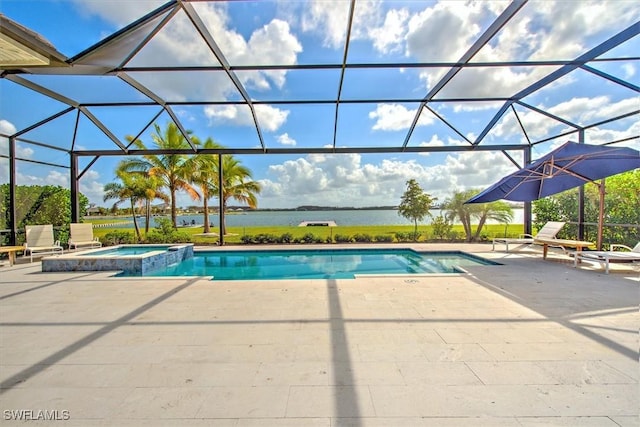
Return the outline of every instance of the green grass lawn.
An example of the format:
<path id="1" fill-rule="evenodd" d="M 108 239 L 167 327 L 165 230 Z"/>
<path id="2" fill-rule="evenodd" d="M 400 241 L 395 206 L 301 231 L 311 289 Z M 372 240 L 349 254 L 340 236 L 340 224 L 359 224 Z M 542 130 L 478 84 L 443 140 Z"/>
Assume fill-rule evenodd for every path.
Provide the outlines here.
<path id="1" fill-rule="evenodd" d="M 323 239 L 340 235 L 352 236 L 358 234 L 366 234 L 372 236 L 387 235 L 394 237 L 397 232 L 406 233 L 413 233 L 414 227 L 410 225 L 378 225 L 374 226 L 347 226 L 325 227 L 320 226 L 312 227 L 284 226 L 228 227 L 225 243 L 242 243 L 241 236 L 248 235 L 268 234 L 279 236 L 289 232 L 295 239 L 310 233 Z M 523 232 L 523 224 L 510 224 L 505 229 L 505 225 L 498 224 L 496 225 L 485 225 L 481 234 L 484 239 L 490 240 L 494 237 L 510 236 L 516 237 Z M 201 244 L 214 244 L 218 241 L 217 237 L 196 236 L 196 234 L 204 232 L 202 227 L 189 228 L 179 228 L 179 231 L 191 235 L 194 243 Z M 108 233 L 116 230 L 134 233 L 133 228 L 122 228 L 111 227 L 94 229 L 94 235 L 101 238 Z M 418 230 L 421 234 L 420 241 L 427 239 L 432 240 L 433 234 L 430 225 L 418 226 Z M 457 240 L 463 240 L 465 236 L 462 225 L 454 225 L 453 230 L 456 234 Z M 211 232 L 217 232 L 218 228 L 212 228 Z"/>

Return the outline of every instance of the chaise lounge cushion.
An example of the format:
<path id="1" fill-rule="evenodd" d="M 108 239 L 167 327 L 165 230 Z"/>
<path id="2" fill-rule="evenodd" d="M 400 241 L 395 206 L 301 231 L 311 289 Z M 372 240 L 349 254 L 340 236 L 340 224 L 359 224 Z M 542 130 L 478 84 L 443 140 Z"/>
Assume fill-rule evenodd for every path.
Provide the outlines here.
<path id="1" fill-rule="evenodd" d="M 581 260 L 587 260 L 596 261 L 605 265 L 605 273 L 609 274 L 610 263 L 629 263 L 640 262 L 640 241 L 633 249 L 625 245 L 617 244 L 611 244 L 611 251 L 588 251 L 577 253 L 575 254 L 574 263 L 575 268 Z M 620 247 L 630 250 L 627 252 L 615 251 L 615 248 L 620 248 Z"/>
<path id="2" fill-rule="evenodd" d="M 76 249 L 80 247 L 88 247 L 93 248 L 102 246 L 101 242 L 95 237 L 93 235 L 93 225 L 90 223 L 71 223 L 70 228 L 69 249 Z"/>
<path id="3" fill-rule="evenodd" d="M 26 237 L 24 255 L 30 254 L 30 260 L 33 261 L 33 255 L 35 254 L 58 253 L 56 252 L 62 253 L 63 249 L 59 241 L 54 241 L 53 227 L 50 223 L 45 225 L 29 225 L 25 227 Z"/>
<path id="4" fill-rule="evenodd" d="M 565 224 L 565 222 L 549 221 L 541 228 L 535 236 L 528 234 L 523 234 L 516 238 L 494 238 L 492 250 L 495 250 L 495 243 L 501 243 L 505 244 L 506 252 L 509 252 L 509 244 L 533 244 L 535 240 L 540 238 L 547 239 L 553 239 Z"/>

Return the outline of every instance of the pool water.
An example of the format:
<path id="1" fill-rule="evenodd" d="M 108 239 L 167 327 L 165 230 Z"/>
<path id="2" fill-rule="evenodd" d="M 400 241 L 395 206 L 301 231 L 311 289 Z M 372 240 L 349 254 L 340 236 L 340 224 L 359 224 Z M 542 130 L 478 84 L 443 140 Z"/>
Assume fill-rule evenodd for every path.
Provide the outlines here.
<path id="1" fill-rule="evenodd" d="M 124 245 L 116 247 L 84 253 L 79 253 L 78 256 L 97 257 L 113 257 L 122 256 L 143 255 L 157 251 L 167 251 L 171 245 Z"/>
<path id="2" fill-rule="evenodd" d="M 211 251 L 195 252 L 193 257 L 165 268 L 147 272 L 144 276 L 211 276 L 215 280 L 263 280 L 286 279 L 353 278 L 357 275 L 434 274 L 459 273 L 462 266 L 496 264 L 462 252 L 418 252 L 408 249 L 346 249 L 344 250 L 292 250 L 248 251 Z"/>

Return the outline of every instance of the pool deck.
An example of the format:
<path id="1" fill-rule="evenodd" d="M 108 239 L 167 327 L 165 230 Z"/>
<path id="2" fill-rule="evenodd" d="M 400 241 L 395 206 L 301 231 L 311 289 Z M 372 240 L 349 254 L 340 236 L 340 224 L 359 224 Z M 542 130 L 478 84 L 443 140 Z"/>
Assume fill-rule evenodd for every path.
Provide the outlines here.
<path id="1" fill-rule="evenodd" d="M 574 269 L 572 259 L 553 250 L 545 261 L 538 246 L 508 252 L 491 252 L 491 245 L 410 244 L 417 250 L 460 250 L 493 259 L 504 265 L 468 267 L 469 275 L 361 278 L 353 280 L 314 280 L 213 282 L 204 278 L 112 278 L 110 272 L 42 273 L 40 263 L 21 259 L 14 266 L 0 265 L 0 408 L 3 412 L 1 425 L 76 426 L 353 426 L 528 426 L 640 426 L 639 312 L 640 271 L 618 267 L 608 275 L 597 265 Z M 16 421 L 15 417 L 42 417 L 44 411 L 65 421 Z"/>

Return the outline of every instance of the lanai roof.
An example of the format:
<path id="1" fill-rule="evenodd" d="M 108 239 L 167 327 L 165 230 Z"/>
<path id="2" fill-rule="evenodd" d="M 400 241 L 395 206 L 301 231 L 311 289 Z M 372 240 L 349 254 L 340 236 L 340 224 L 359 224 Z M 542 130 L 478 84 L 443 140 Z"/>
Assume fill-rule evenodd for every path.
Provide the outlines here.
<path id="1" fill-rule="evenodd" d="M 640 11 L 634 2 L 593 3 L 592 7 L 607 8 L 606 23 L 579 14 L 585 11 L 568 2 L 527 1 L 497 2 L 392 2 L 383 9 L 380 2 L 361 1 L 283 2 L 235 2 L 172 0 L 152 10 L 153 2 L 140 2 L 140 8 L 148 8 L 141 17 L 68 59 L 39 35 L 2 16 L 2 40 L 40 60 L 19 65 L 3 46 L 1 59 L 4 111 L 10 108 L 12 96 L 24 97 L 48 105 L 47 113 L 16 118 L 16 133 L 6 134 L 19 144 L 36 146 L 42 157 L 30 160 L 47 164 L 50 150 L 76 154 L 82 158 L 81 170 L 85 171 L 101 156 L 136 154 L 124 135 L 148 137 L 154 123 L 175 122 L 186 136 L 193 116 L 207 117 L 215 136 L 220 135 L 227 152 L 253 154 L 335 152 L 384 153 L 500 150 L 518 164 L 521 151 L 551 142 L 584 139 L 603 143 L 637 144 L 639 107 L 636 69 L 640 63 Z M 296 135 L 297 145 L 279 144 L 273 122 L 307 120 L 309 133 Z M 316 45 L 302 45 L 297 35 L 324 27 L 324 38 L 315 37 Z M 582 35 L 566 30 L 582 22 Z M 476 14 L 472 27 L 460 17 Z M 390 132 L 373 139 L 372 129 Z M 49 130 L 63 122 L 64 132 Z M 434 138 L 437 129 L 450 137 Z M 570 88 L 561 99 L 559 87 Z M 199 152 L 195 145 L 187 152 Z M 68 163 L 50 165 L 68 167 Z"/>

